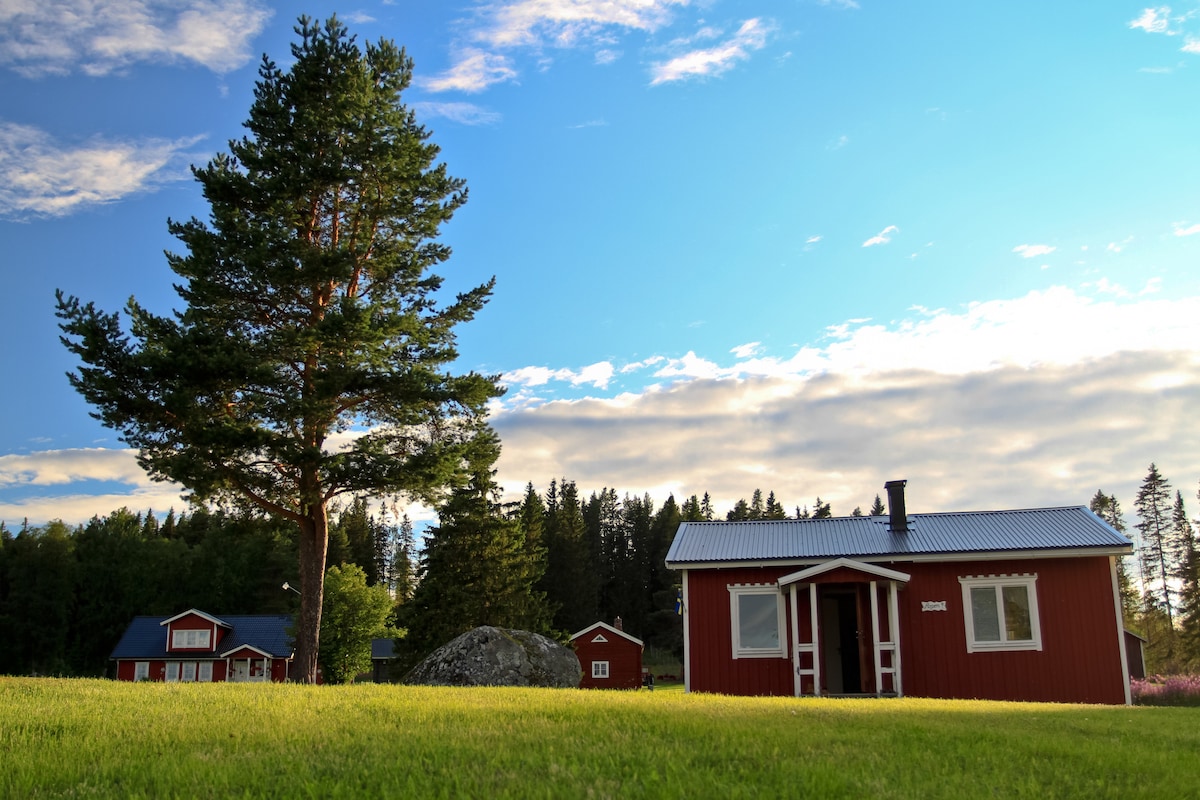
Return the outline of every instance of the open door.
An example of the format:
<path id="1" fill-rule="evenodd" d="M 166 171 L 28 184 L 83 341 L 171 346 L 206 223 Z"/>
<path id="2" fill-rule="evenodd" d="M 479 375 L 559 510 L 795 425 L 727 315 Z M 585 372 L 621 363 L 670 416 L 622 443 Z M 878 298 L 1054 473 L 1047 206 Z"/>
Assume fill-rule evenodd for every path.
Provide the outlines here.
<path id="1" fill-rule="evenodd" d="M 820 587 L 818 593 L 820 609 L 819 642 L 822 660 L 823 692 L 832 695 L 874 693 L 869 671 L 863 667 L 871 662 L 870 630 L 862 613 L 864 604 L 859 597 L 861 593 L 855 585 L 832 584 Z"/>

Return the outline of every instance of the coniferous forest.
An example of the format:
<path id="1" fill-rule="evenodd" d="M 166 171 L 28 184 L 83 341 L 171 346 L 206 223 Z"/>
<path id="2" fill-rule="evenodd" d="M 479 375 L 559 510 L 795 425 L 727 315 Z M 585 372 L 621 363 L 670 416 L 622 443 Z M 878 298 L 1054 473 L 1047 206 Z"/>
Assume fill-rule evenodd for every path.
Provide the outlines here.
<path id="1" fill-rule="evenodd" d="M 461 633 L 483 624 L 537 631 L 562 639 L 594 622 L 622 618 L 624 629 L 660 651 L 682 655 L 682 627 L 675 606 L 678 578 L 663 562 L 680 521 L 834 516 L 829 504 L 819 499 L 788 514 L 772 493 L 757 490 L 720 515 L 707 494 L 663 501 L 606 488 L 582 494 L 572 479 L 552 479 L 543 491 L 528 483 L 520 503 L 502 503 L 492 468 L 500 443 L 484 436 L 466 483 L 452 492 L 438 509 L 438 522 L 416 538 L 406 517 L 396 523 L 395 509 L 358 499 L 332 516 L 328 565 L 357 564 L 370 584 L 387 586 L 395 600 L 395 623 L 404 634 L 397 644 L 402 664 L 412 663 Z M 108 655 L 134 615 L 172 615 L 193 606 L 217 615 L 296 613 L 299 599 L 282 584 L 295 578 L 298 553 L 289 525 L 246 509 L 193 509 L 183 514 L 140 514 L 123 508 L 74 528 L 59 522 L 13 530 L 0 524 L 0 672 L 11 674 L 102 675 L 108 668 Z M 1121 560 L 1119 573 L 1126 626 L 1145 638 L 1149 672 L 1176 673 L 1200 670 L 1200 547 L 1182 494 L 1152 464 L 1127 514 L 1118 498 L 1099 489 L 1089 502 L 1092 510 L 1135 542 L 1135 555 Z M 866 513 L 885 512 L 877 496 Z"/>

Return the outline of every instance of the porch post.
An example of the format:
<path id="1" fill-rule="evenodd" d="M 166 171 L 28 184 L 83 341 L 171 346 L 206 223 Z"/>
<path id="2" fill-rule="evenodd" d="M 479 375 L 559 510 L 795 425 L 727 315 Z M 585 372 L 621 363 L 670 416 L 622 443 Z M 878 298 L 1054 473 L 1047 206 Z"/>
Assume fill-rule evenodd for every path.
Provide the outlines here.
<path id="1" fill-rule="evenodd" d="M 810 618 L 811 622 L 813 665 L 814 697 L 821 696 L 821 664 L 822 656 L 819 641 L 817 591 L 817 583 L 809 583 Z"/>
<path id="2" fill-rule="evenodd" d="M 892 580 L 889 584 L 888 606 L 890 638 L 894 648 L 892 658 L 894 691 L 897 697 L 903 697 L 902 682 L 902 669 L 900 643 L 900 630 L 898 616 L 898 581 Z"/>
<path id="3" fill-rule="evenodd" d="M 882 695 L 883 667 L 882 662 L 881 643 L 879 637 L 879 611 L 876 581 L 870 581 L 869 585 L 873 658 L 876 690 L 877 698 Z"/>
<path id="4" fill-rule="evenodd" d="M 799 632 L 797 588 L 794 582 L 789 588 L 789 593 L 791 613 L 791 647 L 793 655 L 793 666 L 794 696 L 799 697 L 802 692 L 802 681 L 800 673 L 801 663 Z"/>

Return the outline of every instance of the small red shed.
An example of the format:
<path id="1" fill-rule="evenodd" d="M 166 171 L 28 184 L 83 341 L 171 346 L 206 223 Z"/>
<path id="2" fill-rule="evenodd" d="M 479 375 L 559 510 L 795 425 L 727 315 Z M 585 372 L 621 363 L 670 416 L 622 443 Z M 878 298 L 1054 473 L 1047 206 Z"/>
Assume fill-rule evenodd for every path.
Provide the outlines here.
<path id="1" fill-rule="evenodd" d="M 1129 670 L 1116 575 L 1116 559 L 1133 551 L 1130 542 L 1084 507 L 907 515 L 902 481 L 888 482 L 890 515 L 739 522 L 685 522 L 680 526 L 666 558 L 667 566 L 682 572 L 686 690 L 746 695 L 861 695 L 1129 704 Z"/>
<path id="2" fill-rule="evenodd" d="M 581 688 L 636 689 L 642 686 L 642 664 L 643 642 L 628 634 L 618 627 L 601 622 L 596 623 L 570 636 L 582 669 Z"/>

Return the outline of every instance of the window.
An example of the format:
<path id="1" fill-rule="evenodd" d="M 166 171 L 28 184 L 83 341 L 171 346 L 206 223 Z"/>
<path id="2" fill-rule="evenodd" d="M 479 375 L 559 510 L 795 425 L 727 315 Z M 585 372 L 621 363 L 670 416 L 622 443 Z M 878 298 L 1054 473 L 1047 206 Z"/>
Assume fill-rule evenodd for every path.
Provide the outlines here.
<path id="1" fill-rule="evenodd" d="M 182 681 L 196 681 L 196 662 L 183 662 Z"/>
<path id="2" fill-rule="evenodd" d="M 1007 650 L 1042 650 L 1036 592 L 1036 574 L 976 576 L 959 577 L 962 590 L 968 652 Z"/>
<path id="3" fill-rule="evenodd" d="M 149 662 L 143 661 L 135 662 L 134 681 L 143 681 L 149 679 Z"/>
<path id="4" fill-rule="evenodd" d="M 199 663 L 197 680 L 203 682 L 211 682 L 212 678 L 213 666 L 212 662 L 205 661 Z"/>
<path id="5" fill-rule="evenodd" d="M 784 615 L 782 608 L 782 595 L 775 584 L 758 584 L 754 585 L 729 585 L 731 609 L 732 658 L 781 657 L 785 655 Z"/>
<path id="6" fill-rule="evenodd" d="M 207 630 L 174 630 L 172 633 L 172 649 L 211 649 L 210 641 L 211 631 Z"/>
<path id="7" fill-rule="evenodd" d="M 172 682 L 179 680 L 179 670 L 180 662 L 165 662 L 165 673 L 164 677 L 165 681 Z"/>
<path id="8" fill-rule="evenodd" d="M 605 679 L 609 678 L 609 661 L 591 661 L 592 673 L 592 678 L 597 679 Z"/>

